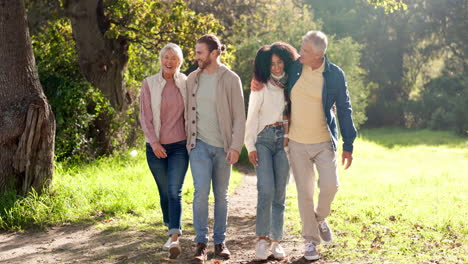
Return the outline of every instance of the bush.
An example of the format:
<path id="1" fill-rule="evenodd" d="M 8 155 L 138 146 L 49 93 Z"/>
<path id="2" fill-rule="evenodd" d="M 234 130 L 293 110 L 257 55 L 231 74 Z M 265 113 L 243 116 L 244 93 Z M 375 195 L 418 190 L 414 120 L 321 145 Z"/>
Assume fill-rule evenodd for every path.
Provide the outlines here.
<path id="1" fill-rule="evenodd" d="M 410 103 L 406 110 L 413 113 L 417 121 L 418 126 L 425 128 L 440 130 L 451 130 L 464 135 L 468 135 L 468 115 L 465 113 L 468 108 L 468 77 L 461 75 L 452 77 L 444 76 L 431 80 L 428 84 L 424 86 L 419 99 Z"/>
<path id="2" fill-rule="evenodd" d="M 115 148 L 124 149 L 136 140 L 137 127 L 136 123 L 138 110 L 135 102 L 129 106 L 126 113 L 115 113 L 109 102 L 101 92 L 84 79 L 80 72 L 70 22 L 66 19 L 50 20 L 44 27 L 39 28 L 32 38 L 33 47 L 40 79 L 42 85 L 56 118 L 56 135 L 55 156 L 59 160 L 69 157 L 84 159 L 91 159 L 103 154 L 107 154 Z"/>
<path id="3" fill-rule="evenodd" d="M 234 54 L 236 59 L 233 65 L 233 70 L 238 73 L 243 83 L 244 89 L 244 99 L 248 101 L 250 90 L 250 81 L 253 76 L 253 61 L 258 48 L 263 45 L 270 44 L 276 41 L 283 41 L 291 44 L 299 50 L 302 40 L 302 36 L 307 32 L 314 29 L 320 30 L 321 25 L 313 21 L 312 16 L 307 8 L 302 8 L 295 7 L 293 3 L 288 1 L 284 6 L 272 6 L 270 12 L 267 16 L 254 25 L 247 25 L 239 29 L 236 34 L 229 40 L 236 45 L 236 50 Z M 359 66 L 361 57 L 360 52 L 361 46 L 350 38 L 337 39 L 332 35 L 328 35 L 329 41 L 329 46 L 327 54 L 331 61 L 336 64 L 345 71 L 353 107 L 353 116 L 356 127 L 366 121 L 365 110 L 367 106 L 369 91 L 371 84 L 364 85 L 365 71 Z M 241 21 L 240 25 L 246 24 Z"/>

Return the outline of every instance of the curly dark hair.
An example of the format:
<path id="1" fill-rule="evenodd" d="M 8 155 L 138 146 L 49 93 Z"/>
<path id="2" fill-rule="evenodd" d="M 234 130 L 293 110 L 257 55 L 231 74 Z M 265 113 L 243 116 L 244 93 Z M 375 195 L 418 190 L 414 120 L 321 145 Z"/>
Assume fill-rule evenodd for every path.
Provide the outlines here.
<path id="1" fill-rule="evenodd" d="M 256 55 L 254 62 L 254 78 L 258 81 L 263 83 L 267 83 L 268 79 L 270 78 L 271 70 L 271 54 L 270 45 L 264 45 L 259 48 Z"/>
<path id="2" fill-rule="evenodd" d="M 277 55 L 283 62 L 285 67 L 285 71 L 287 71 L 290 66 L 299 56 L 298 52 L 297 51 L 294 47 L 287 43 L 283 42 L 275 42 L 271 44 L 270 49 L 272 55 Z"/>
<path id="3" fill-rule="evenodd" d="M 284 70 L 287 71 L 294 61 L 298 59 L 299 55 L 297 51 L 294 47 L 287 43 L 283 42 L 275 42 L 271 44 L 270 48 L 271 56 L 276 55 L 283 61 L 284 65 Z M 291 108 L 290 96 L 287 89 L 284 89 L 284 94 L 286 103 L 283 115 L 288 117 L 288 119 L 290 118 Z"/>

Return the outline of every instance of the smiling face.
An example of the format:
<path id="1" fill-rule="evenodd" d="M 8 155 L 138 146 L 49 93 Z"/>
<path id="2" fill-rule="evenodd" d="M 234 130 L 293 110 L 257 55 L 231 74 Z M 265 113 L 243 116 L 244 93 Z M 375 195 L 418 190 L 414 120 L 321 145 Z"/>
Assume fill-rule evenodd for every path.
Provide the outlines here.
<path id="1" fill-rule="evenodd" d="M 176 53 L 172 50 L 167 50 L 161 59 L 162 69 L 163 73 L 166 78 L 172 78 L 178 69 L 180 65 L 180 61 L 179 58 Z"/>
<path id="2" fill-rule="evenodd" d="M 278 55 L 274 54 L 273 53 L 271 60 L 271 73 L 276 76 L 280 76 L 283 74 L 284 70 L 284 63 Z"/>
<path id="3" fill-rule="evenodd" d="M 211 52 L 209 52 L 208 45 L 204 43 L 197 43 L 195 47 L 195 59 L 197 60 L 199 68 L 203 70 L 204 69 L 211 65 L 214 60 L 216 60 L 217 51 L 215 49 Z"/>

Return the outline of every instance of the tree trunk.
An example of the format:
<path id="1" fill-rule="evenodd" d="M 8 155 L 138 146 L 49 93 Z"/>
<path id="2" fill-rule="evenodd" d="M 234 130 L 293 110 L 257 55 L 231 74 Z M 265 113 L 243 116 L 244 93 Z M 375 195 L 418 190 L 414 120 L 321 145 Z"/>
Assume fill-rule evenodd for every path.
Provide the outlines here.
<path id="1" fill-rule="evenodd" d="M 125 38 L 111 39 L 106 38 L 104 34 L 110 26 L 104 15 L 104 10 L 102 0 L 69 0 L 64 2 L 64 6 L 67 14 L 71 21 L 74 36 L 76 43 L 80 69 L 85 78 L 96 87 L 101 90 L 104 95 L 108 97 L 112 106 L 118 111 L 123 111 L 129 102 L 124 84 L 123 76 L 128 62 L 128 42 Z"/>
<path id="2" fill-rule="evenodd" d="M 0 0 L 0 114 L 0 192 L 8 190 L 16 190 L 17 194 L 26 195 L 33 187 L 38 193 L 52 181 L 54 149 L 55 123 L 53 113 L 40 84 L 34 58 L 28 29 L 23 1 L 13 0 Z"/>

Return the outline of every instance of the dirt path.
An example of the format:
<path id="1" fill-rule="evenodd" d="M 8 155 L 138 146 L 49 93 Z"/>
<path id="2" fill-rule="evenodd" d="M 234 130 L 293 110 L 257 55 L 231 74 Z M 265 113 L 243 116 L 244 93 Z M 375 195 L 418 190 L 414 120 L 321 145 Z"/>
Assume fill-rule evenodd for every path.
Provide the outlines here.
<path id="1" fill-rule="evenodd" d="M 0 233 L 0 263 L 16 264 L 33 263 L 189 263 L 194 251 L 193 232 L 187 228 L 182 241 L 183 254 L 175 261 L 167 259 L 167 252 L 161 248 L 167 237 L 163 234 L 159 234 L 146 230 L 107 230 L 97 229 L 92 226 L 73 226 L 52 227 L 43 232 L 28 232 L 15 234 L 9 233 Z M 257 200 L 256 183 L 256 177 L 250 174 L 243 177 L 243 183 L 231 194 L 230 203 L 227 239 L 226 243 L 232 254 L 231 260 L 222 263 L 310 263 L 302 257 L 302 240 L 297 236 L 286 235 L 282 244 L 288 254 L 288 258 L 282 261 L 271 259 L 261 262 L 254 261 L 256 198 Z M 212 259 L 213 246 L 210 242 L 209 246 L 210 254 L 208 263 L 219 263 Z M 186 227 L 191 227 L 189 223 Z"/>

